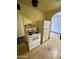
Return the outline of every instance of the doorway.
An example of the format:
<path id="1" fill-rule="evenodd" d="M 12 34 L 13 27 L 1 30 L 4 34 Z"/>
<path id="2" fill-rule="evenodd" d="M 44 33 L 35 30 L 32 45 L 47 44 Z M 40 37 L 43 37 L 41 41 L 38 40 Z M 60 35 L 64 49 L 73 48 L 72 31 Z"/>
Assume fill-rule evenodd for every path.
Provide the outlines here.
<path id="1" fill-rule="evenodd" d="M 51 27 L 50 31 L 52 32 L 54 37 L 57 37 L 61 39 L 61 12 L 58 12 L 54 14 L 51 19 Z"/>

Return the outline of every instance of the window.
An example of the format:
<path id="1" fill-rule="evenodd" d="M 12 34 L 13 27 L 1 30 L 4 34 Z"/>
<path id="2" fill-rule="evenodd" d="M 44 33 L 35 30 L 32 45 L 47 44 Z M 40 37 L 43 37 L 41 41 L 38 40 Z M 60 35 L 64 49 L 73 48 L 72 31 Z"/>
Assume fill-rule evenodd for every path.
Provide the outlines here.
<path id="1" fill-rule="evenodd" d="M 61 13 L 59 12 L 57 13 L 56 13 L 52 16 L 51 25 L 51 32 L 61 33 Z"/>

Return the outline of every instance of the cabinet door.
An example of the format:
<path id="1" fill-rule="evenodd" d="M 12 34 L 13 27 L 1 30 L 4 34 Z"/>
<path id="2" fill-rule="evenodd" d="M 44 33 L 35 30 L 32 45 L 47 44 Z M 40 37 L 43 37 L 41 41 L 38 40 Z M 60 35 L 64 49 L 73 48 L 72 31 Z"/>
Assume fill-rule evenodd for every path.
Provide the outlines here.
<path id="1" fill-rule="evenodd" d="M 24 36 L 24 29 L 22 16 L 21 12 L 17 12 L 17 37 L 21 37 Z"/>
<path id="2" fill-rule="evenodd" d="M 48 39 L 49 34 L 50 30 L 50 21 L 44 21 L 44 25 L 43 32 L 43 42 Z"/>

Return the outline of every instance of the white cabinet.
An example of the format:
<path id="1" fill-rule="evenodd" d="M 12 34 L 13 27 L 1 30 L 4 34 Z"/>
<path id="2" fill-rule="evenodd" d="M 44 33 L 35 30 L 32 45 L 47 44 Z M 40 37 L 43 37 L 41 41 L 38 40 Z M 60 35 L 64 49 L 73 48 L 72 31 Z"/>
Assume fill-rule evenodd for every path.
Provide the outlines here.
<path id="1" fill-rule="evenodd" d="M 19 10 L 17 13 L 17 37 L 20 37 L 25 36 L 24 33 L 24 27 L 23 23 L 22 14 Z"/>

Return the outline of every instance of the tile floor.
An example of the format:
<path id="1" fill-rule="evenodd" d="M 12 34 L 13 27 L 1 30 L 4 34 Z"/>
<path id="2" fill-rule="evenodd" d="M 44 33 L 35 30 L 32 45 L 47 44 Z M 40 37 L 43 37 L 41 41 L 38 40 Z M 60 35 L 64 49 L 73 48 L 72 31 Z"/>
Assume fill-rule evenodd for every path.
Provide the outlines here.
<path id="1" fill-rule="evenodd" d="M 17 59 L 60 59 L 61 53 L 61 40 L 56 38 L 51 37 L 49 40 L 45 41 L 45 42 L 34 49 L 28 52 L 23 55 L 21 55 L 19 56 L 18 54 Z"/>

